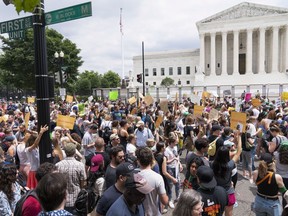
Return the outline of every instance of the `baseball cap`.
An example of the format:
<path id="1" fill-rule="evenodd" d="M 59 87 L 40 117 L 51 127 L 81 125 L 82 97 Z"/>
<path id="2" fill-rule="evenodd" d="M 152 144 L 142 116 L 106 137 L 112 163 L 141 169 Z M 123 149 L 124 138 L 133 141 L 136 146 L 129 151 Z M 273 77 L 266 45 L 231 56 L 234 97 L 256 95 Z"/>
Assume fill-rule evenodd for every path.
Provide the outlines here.
<path id="1" fill-rule="evenodd" d="M 234 145 L 235 145 L 235 143 L 229 140 L 225 140 L 227 141 L 224 141 L 224 146 L 231 147 Z"/>
<path id="2" fill-rule="evenodd" d="M 126 176 L 130 173 L 135 170 L 135 166 L 132 164 L 128 162 L 126 162 L 119 164 L 116 168 L 116 174 L 117 180 L 120 175 L 125 176 Z"/>
<path id="3" fill-rule="evenodd" d="M 260 160 L 264 160 L 267 164 L 269 164 L 273 162 L 273 158 L 271 154 L 269 153 L 265 153 L 261 155 Z"/>
<path id="4" fill-rule="evenodd" d="M 102 163 L 103 163 L 104 159 L 102 155 L 101 154 L 97 154 L 93 156 L 91 160 L 91 165 L 90 170 L 91 172 L 95 172 L 98 171 L 99 168 Z"/>
<path id="5" fill-rule="evenodd" d="M 110 134 L 110 141 L 115 140 L 113 139 L 118 139 L 120 137 L 116 134 L 112 134 L 111 136 Z"/>
<path id="6" fill-rule="evenodd" d="M 144 194 L 147 194 L 151 192 L 155 188 L 153 188 L 149 185 L 147 181 L 143 176 L 138 173 L 134 173 L 130 175 L 129 175 L 125 183 L 125 186 L 128 190 L 128 188 L 132 189 L 136 189 L 140 192 Z"/>
<path id="7" fill-rule="evenodd" d="M 199 179 L 200 183 L 201 186 L 208 189 L 212 189 L 212 188 L 216 187 L 217 184 L 216 179 L 215 179 L 213 170 L 210 167 L 203 165 L 199 167 L 198 166 L 197 173 L 198 174 L 196 174 Z"/>

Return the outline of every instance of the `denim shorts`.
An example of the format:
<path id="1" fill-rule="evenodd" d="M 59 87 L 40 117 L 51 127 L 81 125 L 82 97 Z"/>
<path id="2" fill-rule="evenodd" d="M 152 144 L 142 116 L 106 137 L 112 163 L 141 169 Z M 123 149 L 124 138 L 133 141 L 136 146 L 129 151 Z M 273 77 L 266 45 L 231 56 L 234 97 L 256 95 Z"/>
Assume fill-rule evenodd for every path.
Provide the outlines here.
<path id="1" fill-rule="evenodd" d="M 266 199 L 257 195 L 256 196 L 255 198 L 254 209 L 256 216 L 268 216 L 266 215 L 273 216 L 280 216 L 282 212 L 282 208 L 279 199 L 275 200 L 270 199 Z"/>

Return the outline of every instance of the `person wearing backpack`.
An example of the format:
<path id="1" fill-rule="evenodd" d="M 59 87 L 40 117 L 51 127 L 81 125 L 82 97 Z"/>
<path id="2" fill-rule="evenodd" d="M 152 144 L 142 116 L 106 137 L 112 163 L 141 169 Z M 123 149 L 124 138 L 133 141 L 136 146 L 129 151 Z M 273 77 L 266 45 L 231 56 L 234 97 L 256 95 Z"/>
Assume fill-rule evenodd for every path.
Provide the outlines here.
<path id="1" fill-rule="evenodd" d="M 211 130 L 211 134 L 208 138 L 210 144 L 212 144 L 213 141 L 215 141 L 215 148 L 216 146 L 214 153 L 214 155 L 212 155 L 208 153 L 209 155 L 209 161 L 213 161 L 215 157 L 216 153 L 221 146 L 223 146 L 224 142 L 224 140 L 220 137 L 221 131 L 221 126 L 217 124 L 216 124 L 212 126 Z"/>
<path id="2" fill-rule="evenodd" d="M 106 114 L 104 118 L 104 120 L 102 120 L 99 131 L 100 132 L 99 135 L 101 134 L 101 136 L 104 140 L 106 144 L 108 144 L 110 136 L 111 136 L 112 132 L 112 125 L 111 116 L 107 114 Z"/>
<path id="3" fill-rule="evenodd" d="M 28 191 L 23 195 L 22 195 L 21 199 L 17 202 L 14 214 L 14 216 L 38 216 L 42 209 L 36 193 L 34 189 Z M 39 168 L 37 170 L 35 176 L 38 182 L 39 182 L 46 174 L 58 171 L 55 165 L 51 163 L 46 162 L 42 164 L 41 164 Z"/>

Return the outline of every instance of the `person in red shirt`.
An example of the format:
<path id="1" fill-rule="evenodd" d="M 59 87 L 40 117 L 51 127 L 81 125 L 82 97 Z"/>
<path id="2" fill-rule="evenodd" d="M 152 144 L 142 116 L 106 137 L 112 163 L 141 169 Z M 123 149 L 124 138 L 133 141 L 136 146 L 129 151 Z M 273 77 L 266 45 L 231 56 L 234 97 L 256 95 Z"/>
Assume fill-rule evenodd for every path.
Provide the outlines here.
<path id="1" fill-rule="evenodd" d="M 36 197 L 32 196 L 28 196 L 26 200 L 24 202 L 22 208 L 22 216 L 38 216 L 38 215 L 42 210 L 41 204 L 40 203 Z M 57 169 L 55 165 L 51 163 L 46 162 L 42 164 L 39 167 L 36 172 L 36 177 L 38 183 L 46 174 L 55 172 Z"/>

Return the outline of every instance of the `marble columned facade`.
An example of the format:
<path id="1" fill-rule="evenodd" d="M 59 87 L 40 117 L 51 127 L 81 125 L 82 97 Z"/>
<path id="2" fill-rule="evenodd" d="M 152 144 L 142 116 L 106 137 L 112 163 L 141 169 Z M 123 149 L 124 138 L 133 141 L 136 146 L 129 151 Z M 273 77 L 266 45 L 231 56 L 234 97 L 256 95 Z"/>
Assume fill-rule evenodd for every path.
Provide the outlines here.
<path id="1" fill-rule="evenodd" d="M 229 84 L 233 85 L 250 84 L 287 83 L 288 73 L 288 9 L 249 3 L 245 2 L 240 4 L 202 20 L 197 23 L 200 41 L 200 68 L 205 75 L 204 79 L 204 83 L 208 85 L 214 85 Z"/>

